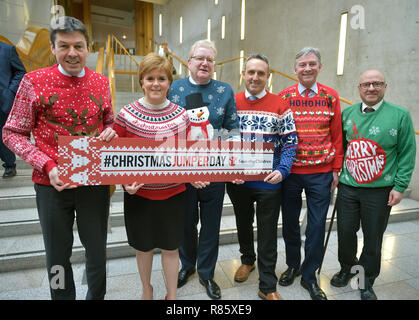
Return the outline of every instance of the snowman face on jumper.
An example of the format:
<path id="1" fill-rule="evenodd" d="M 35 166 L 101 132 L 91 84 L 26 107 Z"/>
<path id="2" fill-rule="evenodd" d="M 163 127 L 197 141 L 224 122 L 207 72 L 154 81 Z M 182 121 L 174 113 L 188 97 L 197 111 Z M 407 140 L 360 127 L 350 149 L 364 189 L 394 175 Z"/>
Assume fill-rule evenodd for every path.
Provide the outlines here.
<path id="1" fill-rule="evenodd" d="M 185 97 L 186 104 L 184 109 L 186 109 L 191 123 L 191 127 L 190 132 L 188 138 L 192 140 L 201 140 L 212 139 L 213 135 L 213 128 L 209 121 L 210 113 L 208 107 L 209 103 L 203 101 L 202 94 L 200 93 L 194 93 Z"/>
<path id="2" fill-rule="evenodd" d="M 187 111 L 191 123 L 203 123 L 209 120 L 209 112 L 208 107 L 204 106 L 196 108 L 188 110 Z"/>

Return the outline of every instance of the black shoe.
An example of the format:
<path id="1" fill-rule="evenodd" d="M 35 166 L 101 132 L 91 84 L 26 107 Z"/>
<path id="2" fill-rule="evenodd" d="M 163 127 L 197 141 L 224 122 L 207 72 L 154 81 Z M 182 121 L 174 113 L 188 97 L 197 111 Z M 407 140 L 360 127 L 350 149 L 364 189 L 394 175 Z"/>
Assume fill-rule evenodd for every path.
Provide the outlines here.
<path id="1" fill-rule="evenodd" d="M 287 286 L 291 285 L 294 281 L 295 277 L 302 275 L 300 269 L 290 268 L 289 268 L 283 273 L 282 273 L 278 282 L 281 286 Z"/>
<path id="2" fill-rule="evenodd" d="M 12 167 L 7 167 L 6 166 L 5 171 L 3 175 L 3 178 L 8 179 L 6 178 L 11 178 L 15 176 L 16 176 L 17 173 L 16 168 Z"/>
<path id="3" fill-rule="evenodd" d="M 216 300 L 221 298 L 221 291 L 219 287 L 212 279 L 208 280 L 203 280 L 200 278 L 199 277 L 199 281 L 206 289 L 207 295 L 212 299 L 216 299 Z"/>
<path id="4" fill-rule="evenodd" d="M 326 294 L 323 291 L 318 285 L 316 282 L 311 284 L 308 283 L 301 279 L 300 283 L 302 287 L 309 291 L 312 300 L 327 300 Z"/>
<path id="5" fill-rule="evenodd" d="M 178 281 L 177 288 L 180 288 L 185 285 L 188 279 L 195 271 L 195 269 L 185 270 L 186 269 L 181 269 L 178 274 Z"/>
<path id="6" fill-rule="evenodd" d="M 361 300 L 377 300 L 377 297 L 372 287 L 364 289 L 360 289 L 361 296 Z"/>
<path id="7" fill-rule="evenodd" d="M 355 276 L 355 274 L 341 270 L 333 276 L 330 282 L 331 284 L 332 285 L 336 287 L 345 287 L 353 276 Z"/>

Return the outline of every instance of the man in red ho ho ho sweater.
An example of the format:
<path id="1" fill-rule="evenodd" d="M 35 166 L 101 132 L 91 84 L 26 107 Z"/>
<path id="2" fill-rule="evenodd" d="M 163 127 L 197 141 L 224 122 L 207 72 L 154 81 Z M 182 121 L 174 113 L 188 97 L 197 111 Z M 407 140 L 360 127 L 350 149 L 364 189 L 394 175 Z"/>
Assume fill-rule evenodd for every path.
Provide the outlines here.
<path id="1" fill-rule="evenodd" d="M 89 53 L 87 31 L 83 23 L 73 17 L 60 17 L 52 28 L 50 33 L 51 49 L 58 63 L 50 67 L 36 70 L 25 75 L 21 82 L 8 120 L 3 130 L 3 138 L 6 145 L 24 160 L 34 167 L 32 179 L 35 184 L 37 207 L 43 234 L 46 253 L 46 262 L 52 299 L 75 299 L 76 295 L 70 258 L 73 244 L 73 225 L 76 211 L 79 237 L 86 251 L 86 272 L 88 288 L 86 299 L 103 299 L 106 291 L 106 244 L 110 197 L 109 186 L 82 186 L 78 187 L 61 182 L 57 168 L 58 156 L 57 135 L 70 135 L 97 136 L 104 141 L 108 141 L 117 136 L 112 128 L 113 116 L 109 85 L 107 78 L 85 67 L 86 60 Z M 30 142 L 31 132 L 35 141 L 35 145 Z"/>
<path id="2" fill-rule="evenodd" d="M 283 286 L 287 286 L 293 283 L 295 277 L 302 274 L 301 284 L 310 294 L 312 300 L 327 300 L 326 295 L 318 285 L 315 272 L 320 266 L 323 256 L 323 247 L 325 232 L 325 223 L 331 197 L 331 191 L 338 185 L 338 174 L 341 168 L 343 159 L 341 113 L 338 92 L 315 81 L 322 68 L 321 59 L 318 49 L 308 47 L 301 50 L 296 56 L 294 71 L 300 82 L 282 91 L 278 94 L 288 102 L 293 113 L 298 139 L 298 146 L 295 160 L 291 169 L 291 174 L 283 182 L 281 199 L 282 203 L 283 234 L 286 250 L 286 261 L 288 268 L 280 277 L 279 284 Z M 307 222 L 304 260 L 301 264 L 301 241 L 299 219 L 302 203 L 301 193 L 304 189 L 307 205 Z"/>

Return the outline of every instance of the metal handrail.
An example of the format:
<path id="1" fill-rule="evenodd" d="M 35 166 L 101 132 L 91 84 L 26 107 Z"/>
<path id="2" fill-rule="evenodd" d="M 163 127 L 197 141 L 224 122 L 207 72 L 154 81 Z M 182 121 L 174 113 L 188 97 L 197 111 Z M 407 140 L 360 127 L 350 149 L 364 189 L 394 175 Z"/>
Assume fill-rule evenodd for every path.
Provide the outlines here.
<path id="1" fill-rule="evenodd" d="M 104 64 L 104 58 L 105 58 L 104 54 L 105 48 L 103 47 L 101 47 L 98 52 L 98 56 L 96 68 L 96 72 L 103 74 Z"/>
<path id="2" fill-rule="evenodd" d="M 243 59 L 243 61 L 247 58 L 245 57 L 235 57 L 237 58 L 232 58 L 224 61 L 218 62 L 214 65 L 223 67 L 225 65 L 224 64 L 237 61 Z M 269 70 L 282 76 L 297 82 L 300 81 L 296 78 L 291 76 L 271 67 L 270 66 Z M 165 52 L 174 58 L 187 67 L 187 64 L 183 60 L 166 48 Z M 339 100 L 348 104 L 354 104 L 354 103 L 342 97 L 339 97 Z M 240 73 L 240 78 L 239 82 L 241 85 L 242 76 Z M 156 45 L 162 45 L 156 41 L 155 42 Z"/>
<path id="3" fill-rule="evenodd" d="M 111 91 L 114 110 L 115 108 L 114 103 L 115 97 L 116 87 L 115 74 L 123 75 L 127 75 L 131 76 L 132 92 L 135 92 L 135 82 L 134 78 L 138 73 L 139 63 L 129 52 L 117 37 L 110 33 L 107 38 L 106 49 L 106 62 L 105 64 L 108 69 L 108 75 L 111 87 Z M 115 63 L 116 65 L 115 56 L 117 53 L 120 62 L 124 58 L 123 69 L 115 69 Z"/>

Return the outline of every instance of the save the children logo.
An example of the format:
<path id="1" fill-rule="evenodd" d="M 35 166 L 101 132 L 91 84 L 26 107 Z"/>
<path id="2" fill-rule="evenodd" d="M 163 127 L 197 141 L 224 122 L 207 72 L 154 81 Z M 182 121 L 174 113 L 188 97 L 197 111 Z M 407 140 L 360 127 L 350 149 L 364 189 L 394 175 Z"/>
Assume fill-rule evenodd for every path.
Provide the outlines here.
<path id="1" fill-rule="evenodd" d="M 345 165 L 349 172 L 356 181 L 357 183 L 362 184 L 370 183 L 378 179 L 382 174 L 386 164 L 386 154 L 380 145 L 376 142 L 372 140 L 364 138 L 362 133 L 358 132 L 354 123 L 352 136 L 354 139 L 350 141 L 346 152 Z"/>

